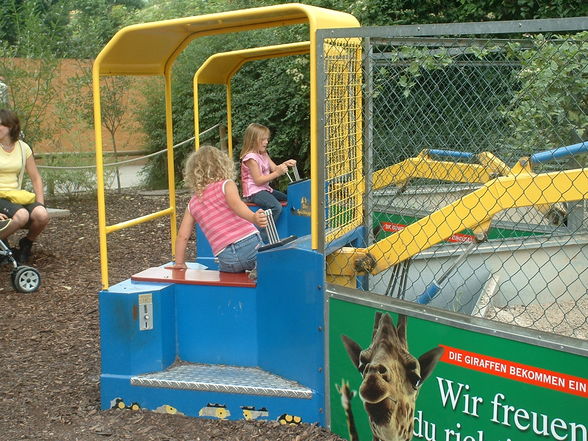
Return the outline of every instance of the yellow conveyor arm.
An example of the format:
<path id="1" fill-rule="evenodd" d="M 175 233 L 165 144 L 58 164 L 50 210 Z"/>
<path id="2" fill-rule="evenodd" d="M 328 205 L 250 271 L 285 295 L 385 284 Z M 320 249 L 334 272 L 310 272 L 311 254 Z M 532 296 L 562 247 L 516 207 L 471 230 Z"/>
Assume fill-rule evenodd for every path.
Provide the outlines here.
<path id="1" fill-rule="evenodd" d="M 430 157 L 429 150 L 423 150 L 416 157 L 407 159 L 398 163 L 373 172 L 372 178 L 374 191 L 392 185 L 405 186 L 409 180 L 418 178 L 429 179 L 435 179 L 445 181 L 471 183 L 484 183 L 499 176 L 509 174 L 509 168 L 499 159 L 489 152 L 484 152 L 476 155 L 480 164 L 472 164 L 460 162 L 435 160 Z"/>
<path id="2" fill-rule="evenodd" d="M 580 200 L 588 197 L 588 168 L 540 174 L 520 173 L 491 180 L 478 189 L 447 206 L 366 248 L 343 248 L 327 257 L 327 271 L 330 280 L 339 283 L 346 277 L 353 277 L 364 272 L 377 274 L 403 261 L 465 229 L 472 229 L 477 233 L 486 231 L 493 216 L 505 209 Z"/>

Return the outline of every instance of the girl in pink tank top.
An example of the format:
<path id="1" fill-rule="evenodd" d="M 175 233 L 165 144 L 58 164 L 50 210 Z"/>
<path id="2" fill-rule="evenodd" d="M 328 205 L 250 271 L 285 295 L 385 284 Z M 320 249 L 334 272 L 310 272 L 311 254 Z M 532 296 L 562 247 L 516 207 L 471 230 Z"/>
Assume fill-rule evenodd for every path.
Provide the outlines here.
<path id="1" fill-rule="evenodd" d="M 231 159 L 217 148 L 210 146 L 203 146 L 187 158 L 184 170 L 184 182 L 195 191 L 186 209 L 176 240 L 176 258 L 173 269 L 186 269 L 185 254 L 188 241 L 193 232 L 195 223 L 198 223 L 210 244 L 214 254 L 219 259 L 219 270 L 227 272 L 240 272 L 255 269 L 257 249 L 262 243 L 255 225 L 264 228 L 267 224 L 266 214 L 261 209 L 254 213 L 241 200 L 234 178 L 234 165 Z"/>
<path id="2" fill-rule="evenodd" d="M 246 201 L 251 202 L 263 209 L 271 209 L 275 222 L 280 215 L 282 210 L 281 202 L 287 199 L 286 194 L 271 188 L 269 183 L 287 172 L 289 167 L 293 167 L 297 162 L 292 158 L 278 165 L 272 161 L 267 151 L 270 134 L 270 129 L 260 124 L 252 123 L 247 128 L 244 134 L 243 145 L 241 153 L 241 176 L 243 196 Z"/>

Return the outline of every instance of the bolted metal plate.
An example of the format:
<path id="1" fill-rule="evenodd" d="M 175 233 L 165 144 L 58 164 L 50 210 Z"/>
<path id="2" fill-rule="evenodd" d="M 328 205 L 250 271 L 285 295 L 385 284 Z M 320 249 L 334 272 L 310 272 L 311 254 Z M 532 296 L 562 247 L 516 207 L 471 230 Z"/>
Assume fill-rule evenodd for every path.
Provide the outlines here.
<path id="1" fill-rule="evenodd" d="M 221 365 L 191 364 L 180 364 L 163 371 L 131 377 L 131 384 L 137 386 L 196 390 L 256 395 L 312 399 L 312 390 L 301 385 L 294 381 L 288 380 L 258 368 L 240 367 Z"/>

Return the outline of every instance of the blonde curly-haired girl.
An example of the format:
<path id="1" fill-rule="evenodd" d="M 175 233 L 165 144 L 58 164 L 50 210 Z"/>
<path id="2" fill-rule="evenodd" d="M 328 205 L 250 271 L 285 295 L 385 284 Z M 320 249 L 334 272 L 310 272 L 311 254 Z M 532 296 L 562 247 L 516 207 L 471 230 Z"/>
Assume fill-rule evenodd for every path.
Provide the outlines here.
<path id="1" fill-rule="evenodd" d="M 199 224 L 211 247 L 214 255 L 218 258 L 220 271 L 229 272 L 241 272 L 255 269 L 257 250 L 262 243 L 256 226 L 263 228 L 267 226 L 267 217 L 263 210 L 253 213 L 240 198 L 238 189 L 233 179 L 235 175 L 233 162 L 226 154 L 211 146 L 204 146 L 187 157 L 184 169 L 184 181 L 195 192 L 188 204 L 176 240 L 176 258 L 173 269 L 186 269 L 185 254 L 187 243 L 193 232 L 195 223 Z"/>

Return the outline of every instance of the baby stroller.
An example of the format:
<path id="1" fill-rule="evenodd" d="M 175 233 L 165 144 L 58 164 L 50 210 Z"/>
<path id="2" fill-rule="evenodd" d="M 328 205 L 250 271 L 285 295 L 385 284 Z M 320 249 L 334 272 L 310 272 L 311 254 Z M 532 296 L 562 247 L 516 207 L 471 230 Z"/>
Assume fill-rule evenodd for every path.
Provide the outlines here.
<path id="1" fill-rule="evenodd" d="M 15 258 L 12 251 L 3 240 L 0 240 L 0 264 L 8 264 L 12 265 L 11 280 L 13 287 L 16 291 L 24 293 L 30 293 L 36 291 L 40 287 L 41 281 L 40 273 L 35 268 L 19 264 Z M 12 219 L 0 220 L 0 231 L 4 230 L 10 223 Z"/>

